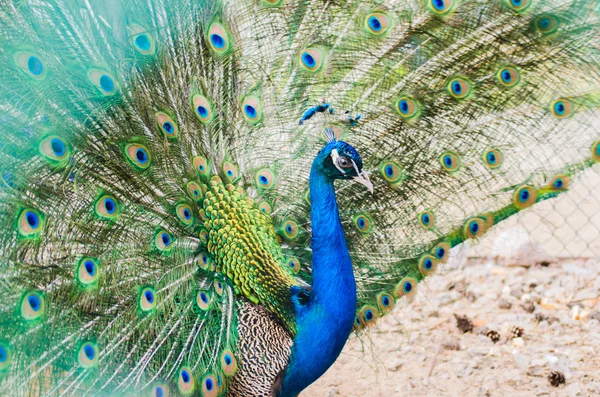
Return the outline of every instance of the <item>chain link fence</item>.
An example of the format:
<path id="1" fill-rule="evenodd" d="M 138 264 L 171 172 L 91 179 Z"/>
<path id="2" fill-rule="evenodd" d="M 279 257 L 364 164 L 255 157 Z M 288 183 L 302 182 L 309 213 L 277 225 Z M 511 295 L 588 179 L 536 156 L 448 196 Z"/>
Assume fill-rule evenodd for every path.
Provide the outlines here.
<path id="1" fill-rule="evenodd" d="M 569 190 L 555 198 L 538 204 L 501 223 L 475 245 L 468 250 L 467 257 L 506 259 L 540 262 L 577 258 L 585 259 L 600 258 L 600 164 L 595 166 L 575 176 Z"/>

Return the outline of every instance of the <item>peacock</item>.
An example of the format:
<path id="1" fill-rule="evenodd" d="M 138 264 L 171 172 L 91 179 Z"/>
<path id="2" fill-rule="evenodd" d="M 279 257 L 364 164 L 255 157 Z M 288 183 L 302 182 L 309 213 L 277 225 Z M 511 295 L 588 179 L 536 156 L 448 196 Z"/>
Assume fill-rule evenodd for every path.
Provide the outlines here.
<path id="1" fill-rule="evenodd" d="M 600 163 L 600 4 L 592 0 L 0 0 L 0 394 L 8 396 L 195 396 L 294 397 L 318 378 L 333 364 L 350 335 L 361 335 L 398 304 L 411 301 L 420 282 L 444 265 L 454 247 L 483 235 L 506 218 L 568 190 L 579 172 Z"/>

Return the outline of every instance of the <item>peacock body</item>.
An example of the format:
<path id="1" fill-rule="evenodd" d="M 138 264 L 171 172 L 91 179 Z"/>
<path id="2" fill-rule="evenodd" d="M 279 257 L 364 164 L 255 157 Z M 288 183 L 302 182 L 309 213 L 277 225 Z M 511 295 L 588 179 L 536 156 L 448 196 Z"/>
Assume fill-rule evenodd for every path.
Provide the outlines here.
<path id="1" fill-rule="evenodd" d="M 1 0 L 0 254 L 0 391 L 6 396 L 296 396 L 333 364 L 353 330 L 359 333 L 416 293 L 418 283 L 444 263 L 453 247 L 480 236 L 509 216 L 567 190 L 579 171 L 600 162 L 600 7 L 595 0 L 391 0 L 387 1 L 319 0 L 48 0 Z"/>

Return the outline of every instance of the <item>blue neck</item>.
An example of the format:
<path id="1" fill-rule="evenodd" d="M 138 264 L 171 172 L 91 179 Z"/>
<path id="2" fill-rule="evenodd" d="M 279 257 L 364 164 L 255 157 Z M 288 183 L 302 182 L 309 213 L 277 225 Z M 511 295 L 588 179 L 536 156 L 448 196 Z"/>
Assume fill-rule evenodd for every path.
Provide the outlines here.
<path id="1" fill-rule="evenodd" d="M 310 186 L 312 235 L 312 289 L 308 303 L 304 306 L 297 305 L 296 314 L 297 330 L 289 362 L 282 384 L 282 390 L 277 396 L 282 397 L 294 397 L 321 376 L 333 363 L 340 353 L 353 327 L 356 309 L 356 286 L 350 257 L 340 219 L 334 189 L 333 180 L 325 176 L 318 164 L 322 164 L 322 160 L 317 157 L 311 170 Z"/>

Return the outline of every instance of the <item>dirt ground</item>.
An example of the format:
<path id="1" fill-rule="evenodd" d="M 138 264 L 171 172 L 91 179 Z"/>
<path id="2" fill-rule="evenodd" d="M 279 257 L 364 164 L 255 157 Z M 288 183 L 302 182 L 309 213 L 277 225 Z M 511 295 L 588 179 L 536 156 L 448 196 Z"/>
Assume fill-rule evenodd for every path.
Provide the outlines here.
<path id="1" fill-rule="evenodd" d="M 382 318 L 363 338 L 352 337 L 334 366 L 319 380 L 303 393 L 300 397 L 317 397 L 448 396 L 600 396 L 600 259 L 557 260 L 547 266 L 532 263 L 522 266 L 492 259 L 468 260 L 456 253 L 454 258 L 424 284 L 411 304 L 399 304 L 392 315 Z M 468 316 L 474 322 L 474 330 L 464 333 L 458 329 L 455 314 Z M 564 374 L 565 384 L 553 388 L 547 377 L 553 370 Z M 498 332 L 500 340 L 495 344 L 487 334 L 490 330 Z M 513 338 L 512 327 L 522 328 L 522 337 Z"/>

